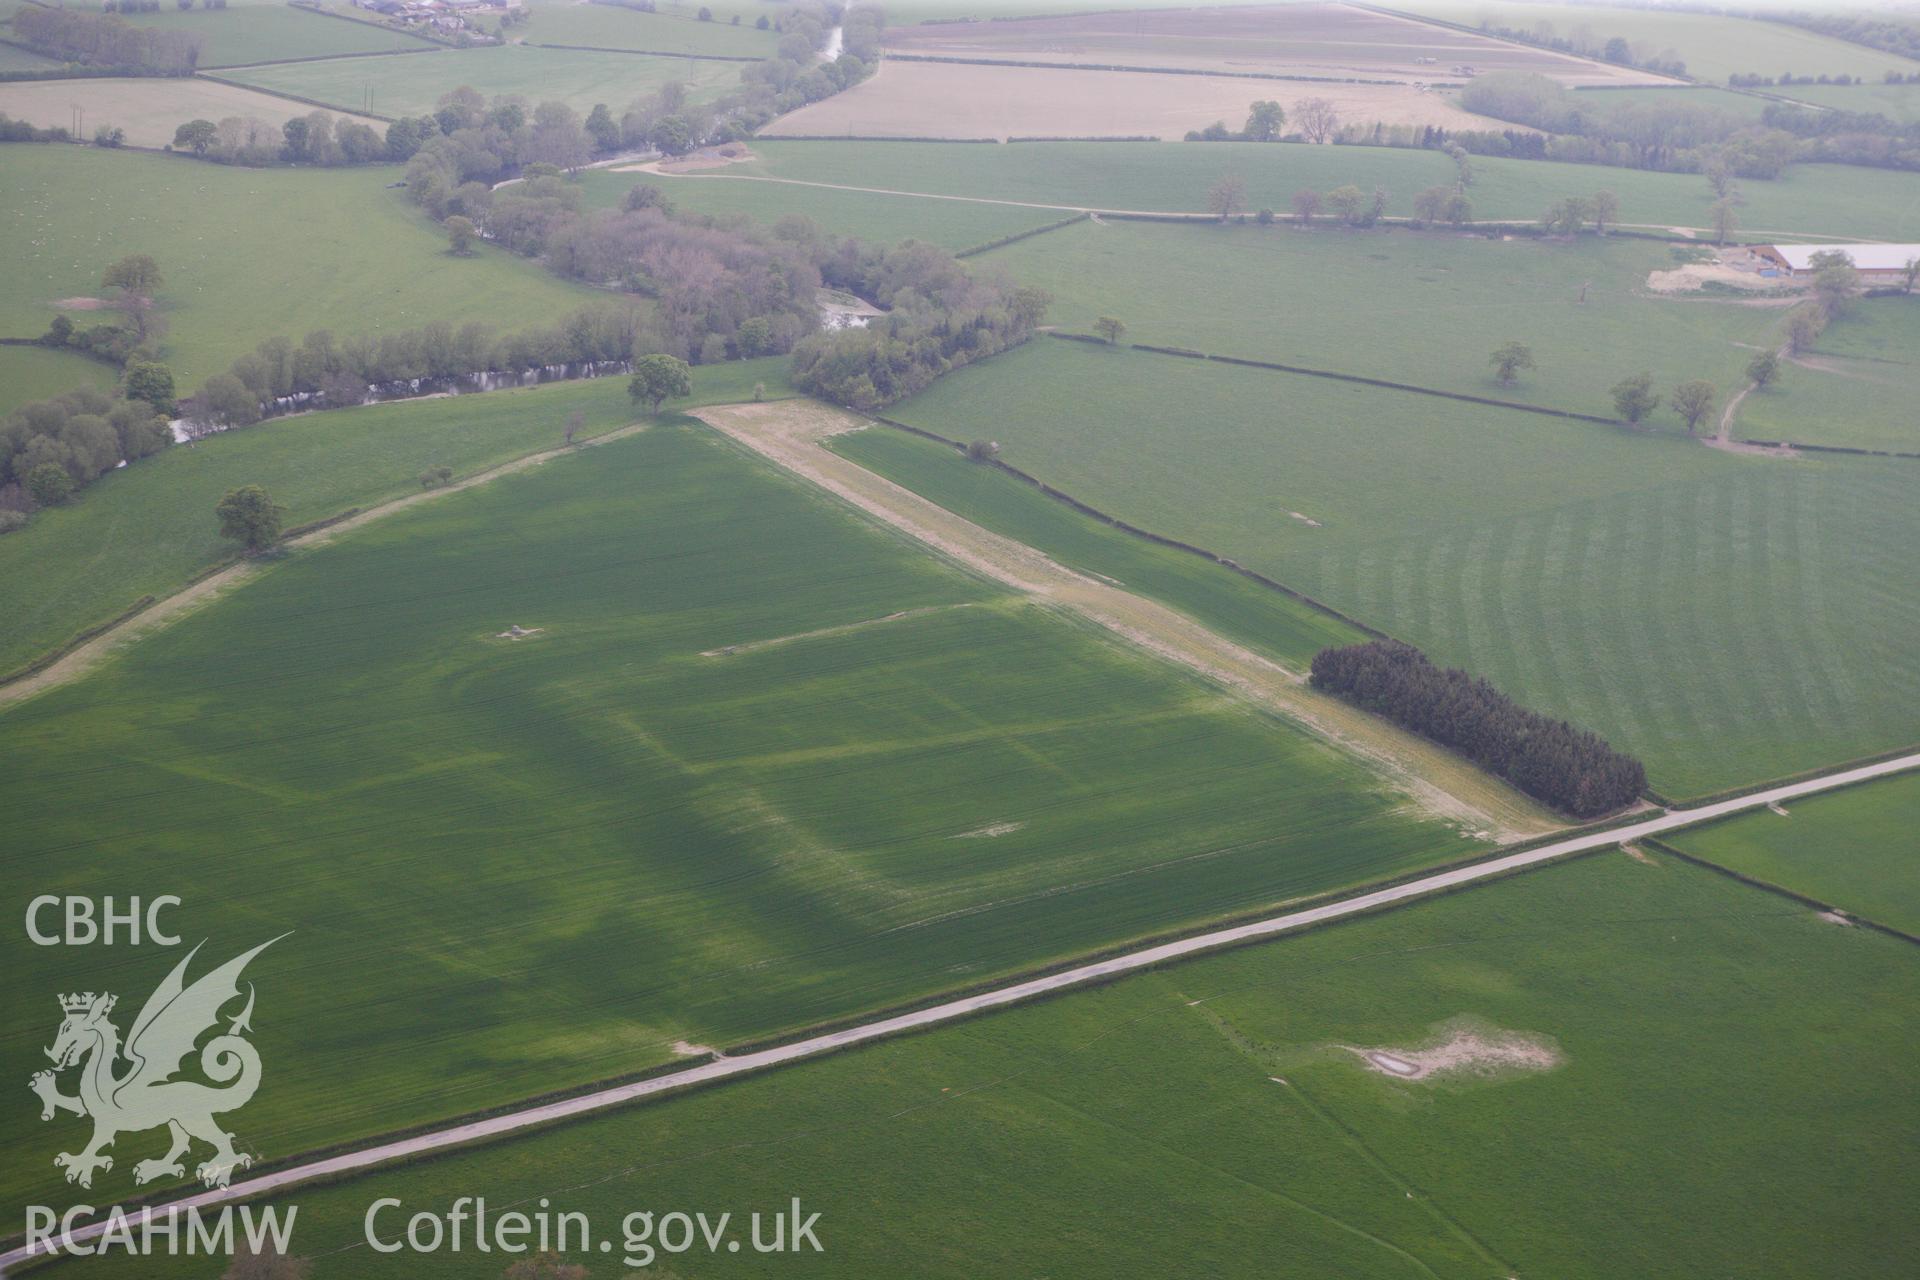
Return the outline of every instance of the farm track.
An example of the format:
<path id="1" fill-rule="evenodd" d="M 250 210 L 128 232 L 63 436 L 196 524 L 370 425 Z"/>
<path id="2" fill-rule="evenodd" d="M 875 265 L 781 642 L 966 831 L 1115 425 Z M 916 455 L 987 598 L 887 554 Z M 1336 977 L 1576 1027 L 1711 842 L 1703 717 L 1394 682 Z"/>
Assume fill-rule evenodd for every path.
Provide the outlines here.
<path id="1" fill-rule="evenodd" d="M 170 1202 L 173 1209 L 205 1208 L 257 1197 L 313 1181 L 344 1178 L 384 1165 L 484 1142 L 701 1085 L 712 1084 L 941 1025 L 1149 969 L 1222 948 L 1253 943 L 1498 878 L 1551 861 L 1616 846 L 1758 808 L 1920 768 L 1920 752 L 1691 809 L 1665 813 L 1625 826 L 1591 832 L 1324 904 L 1153 946 L 939 1004 L 737 1056 L 723 1056 L 686 1070 L 529 1107 L 355 1151 L 330 1156 Z M 0 1255 L 0 1272 L 41 1255 L 22 1244 Z M 106 1222 L 75 1229 L 69 1239 L 82 1244 L 104 1233 Z"/>
<path id="2" fill-rule="evenodd" d="M 122 646 L 175 621 L 263 571 L 263 563 L 245 559 L 210 574 L 93 637 L 41 671 L 0 687 L 0 710 L 86 674 Z M 576 449 L 616 440 L 647 429 L 648 423 L 633 423 L 575 445 L 546 450 L 517 458 L 437 489 L 425 490 L 370 507 L 344 519 L 283 542 L 287 548 L 319 547 L 340 534 L 421 503 L 464 490 L 544 462 Z"/>
<path id="3" fill-rule="evenodd" d="M 1758 383 L 1750 379 L 1727 403 L 1720 417 L 1716 433 L 1704 440 L 1709 446 L 1733 452 L 1741 452 L 1791 457 L 1796 455 L 1792 448 L 1748 444 L 1734 438 L 1733 433 L 1739 410 L 1749 395 L 1759 389 Z M 1790 357 L 1792 343 L 1785 343 L 1773 352 L 1777 359 L 1785 360 Z"/>
<path id="4" fill-rule="evenodd" d="M 822 447 L 823 439 L 869 426 L 867 421 L 818 402 L 798 400 L 707 408 L 692 412 L 727 436 L 918 541 L 994 579 L 1093 622 L 1141 648 L 1223 684 L 1264 709 L 1278 713 L 1366 761 L 1424 809 L 1468 830 L 1494 833 L 1502 842 L 1551 831 L 1563 824 L 1529 800 L 1434 745 L 1309 688 L 1302 675 L 1226 639 L 1167 606 L 1063 566 L 1033 548 L 988 531 Z"/>

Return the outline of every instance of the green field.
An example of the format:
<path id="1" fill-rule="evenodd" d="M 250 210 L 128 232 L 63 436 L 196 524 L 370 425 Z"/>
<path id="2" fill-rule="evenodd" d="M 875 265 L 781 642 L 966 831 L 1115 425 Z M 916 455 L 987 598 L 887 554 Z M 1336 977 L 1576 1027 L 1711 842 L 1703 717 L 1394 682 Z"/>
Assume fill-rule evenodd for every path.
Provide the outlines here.
<path id="1" fill-rule="evenodd" d="M 102 271 L 122 254 L 141 251 L 154 257 L 167 278 L 159 298 L 169 327 L 161 349 L 186 391 L 270 335 L 300 336 L 326 327 L 342 340 L 437 321 L 489 318 L 505 329 L 547 322 L 608 295 L 553 278 L 534 262 L 488 249 L 466 260 L 448 254 L 444 237 L 396 191 L 383 190 L 397 170 L 240 169 L 150 155 L 83 148 L 14 145 L 6 149 L 9 182 L 0 184 L 0 222 L 35 228 L 0 259 L 0 334 L 35 337 L 47 329 L 55 300 L 97 294 Z M 380 63 L 417 62 L 419 58 L 381 58 Z"/>
<path id="2" fill-rule="evenodd" d="M 1920 776 L 1910 774 L 1790 803 L 1786 815 L 1762 811 L 1677 835 L 1669 842 L 1686 852 L 1739 872 L 1837 906 L 1844 911 L 1915 934 L 1920 934 L 1920 850 L 1916 850 L 1913 834 L 1920 826 Z"/>
<path id="3" fill-rule="evenodd" d="M 1208 188 L 1224 174 L 1239 174 L 1247 183 L 1249 208 L 1270 207 L 1285 214 L 1294 193 L 1305 186 L 1322 192 L 1346 183 L 1389 191 L 1388 214 L 1407 216 L 1420 189 L 1454 181 L 1454 165 L 1441 153 L 1380 148 L 1258 144 L 1118 143 L 974 144 L 756 141 L 759 164 L 727 170 L 861 187 L 1126 210 L 1203 212 Z M 1801 233 L 1865 239 L 1920 239 L 1920 174 L 1846 166 L 1800 165 L 1777 181 L 1742 183 L 1741 225 L 1755 233 Z M 1630 225 L 1705 227 L 1710 221 L 1711 190 L 1699 176 L 1566 164 L 1475 157 L 1472 198 L 1477 219 L 1536 220 L 1553 201 L 1609 187 L 1619 195 L 1621 220 Z"/>
<path id="4" fill-rule="evenodd" d="M 144 638 L 98 673 L 0 714 L 10 893 L 178 893 L 181 928 L 229 948 L 294 929 L 256 973 L 276 1012 L 256 1025 L 276 1083 L 248 1108 L 246 1139 L 287 1154 L 669 1061 L 674 1040 L 724 1045 L 983 981 L 1155 932 L 1457 857 L 1481 846 L 1416 816 L 1363 767 L 1318 740 L 1099 632 L 946 566 L 691 424 L 665 425 L 420 506 L 288 561 L 192 616 Z M 60 982 L 143 990 L 173 958 L 128 948 L 93 960 L 38 948 L 17 959 L 5 994 L 0 1066 L 25 1079 Z M 71 1203 L 42 1152 L 38 1113 L 21 1106 L 3 1120 L 5 1202 Z M 496 639 L 510 624 L 542 629 L 527 642 Z"/>
<path id="5" fill-rule="evenodd" d="M 1563 38 L 1583 29 L 1600 42 L 1622 36 L 1639 51 L 1683 60 L 1691 78 L 1721 84 L 1732 74 L 1855 75 L 1878 81 L 1887 70 L 1911 71 L 1914 63 L 1898 56 L 1782 24 L 1723 15 L 1587 5 L 1565 8 L 1473 0 L 1408 0 L 1393 6 L 1400 11 L 1435 17 L 1476 29 L 1487 19 L 1499 26 L 1532 33 L 1544 20 Z"/>
<path id="6" fill-rule="evenodd" d="M 202 39 L 199 67 L 209 69 L 269 61 L 401 50 L 429 50 L 434 44 L 419 37 L 364 22 L 311 13 L 292 6 L 263 4 L 238 5 L 222 10 L 195 9 L 181 12 L 170 1 L 160 12 L 127 14 L 127 19 L 139 25 L 187 33 Z"/>
<path id="7" fill-rule="evenodd" d="M 1359 642 L 1365 635 L 1330 615 L 1190 553 L 1159 546 L 1085 516 L 999 470 L 971 463 L 949 448 L 903 432 L 877 429 L 835 437 L 828 443 L 833 450 L 981 526 L 1039 550 L 1071 568 L 1110 580 L 1181 610 L 1213 631 L 1302 669 L 1322 647 Z"/>
<path id="8" fill-rule="evenodd" d="M 597 169 L 582 176 L 590 204 L 616 208 L 633 186 L 645 184 L 661 189 L 675 211 L 720 216 L 743 216 L 770 226 L 784 215 L 796 214 L 811 218 L 823 234 L 855 237 L 886 245 L 916 238 L 957 252 L 1060 220 L 1068 215 L 1022 207 L 959 201 L 931 201 L 908 196 L 887 196 L 760 182 L 709 181 L 696 177 L 668 177 Z"/>
<path id="9" fill-rule="evenodd" d="M 1920 525 L 1909 464 L 1884 460 L 1778 460 L 1721 454 L 1688 441 L 1326 380 L 1042 339 L 985 365 L 964 369 L 889 414 L 955 439 L 997 438 L 1006 460 L 1118 517 L 1227 555 L 1490 680 L 1523 702 L 1594 729 L 1645 760 L 1655 787 L 1683 797 L 1830 763 L 1920 740 L 1920 594 L 1910 564 Z"/>
<path id="10" fill-rule="evenodd" d="M 704 22 L 663 12 L 650 13 L 604 4 L 556 2 L 534 4 L 529 23 L 509 29 L 513 39 L 535 44 L 755 58 L 772 58 L 779 38 L 775 32 L 757 30 L 751 17 L 743 17 L 741 25 L 731 25 L 723 14 L 717 21 Z"/>
<path id="11" fill-rule="evenodd" d="M 1877 83 L 1851 86 L 1796 85 L 1770 90 L 1798 100 L 1856 113 L 1879 113 L 1897 121 L 1909 122 L 1920 120 L 1920 84 L 1889 85 Z"/>
<path id="12" fill-rule="evenodd" d="M 288 510 L 288 523 L 295 526 L 419 491 L 417 476 L 430 466 L 447 465 L 462 477 L 559 443 L 569 413 L 584 412 L 589 435 L 626 424 L 636 416 L 620 377 L 451 398 L 427 399 L 278 419 L 170 449 L 105 477 L 70 505 L 40 513 L 26 529 L 0 540 L 0 672 L 8 672 L 60 645 L 82 630 L 115 617 L 146 595 L 168 596 L 202 570 L 233 555 L 233 546 L 218 536 L 212 508 L 230 488 L 259 482 Z M 680 405 L 736 402 L 750 398 L 755 381 L 786 394 L 784 357 L 697 367 L 694 397 Z"/>
<path id="13" fill-rule="evenodd" d="M 1605 109 L 1610 107 L 1636 105 L 1678 106 L 1719 111 L 1757 122 L 1772 103 L 1770 99 L 1753 94 L 1708 87 L 1585 89 L 1577 91 L 1576 102 L 1583 107 Z"/>
<path id="14" fill-rule="evenodd" d="M 62 65 L 54 59 L 46 58 L 20 47 L 8 44 L 0 44 L 0 71 L 39 71 L 55 69 Z"/>
<path id="15" fill-rule="evenodd" d="M 616 111 L 672 81 L 689 84 L 695 98 L 712 97 L 737 85 L 741 64 L 621 53 L 537 48 L 525 44 L 442 51 L 416 57 L 375 57 L 273 65 L 239 70 L 222 76 L 234 82 L 329 104 L 347 110 L 365 110 L 388 116 L 432 113 L 442 96 L 460 86 L 470 86 L 486 96 L 519 95 L 532 104 L 552 100 L 563 101 L 584 116 L 594 104 L 605 103 Z"/>
<path id="16" fill-rule="evenodd" d="M 977 260 L 1054 294 L 1048 321 L 1084 334 L 1102 314 L 1125 320 L 1128 340 L 1332 370 L 1611 417 L 1611 386 L 1625 375 L 1650 370 L 1662 388 L 1702 376 L 1729 394 L 1744 381 L 1753 346 L 1778 344 L 1783 313 L 1766 309 L 1663 299 L 1647 294 L 1647 274 L 1676 265 L 1668 245 L 1639 240 L 1497 241 L 1445 232 L 1306 230 L 1291 226 L 1184 226 L 1107 220 L 1078 224 L 995 251 Z M 1508 339 L 1528 342 L 1539 364 L 1510 388 L 1499 387 L 1488 361 L 1492 349 Z M 1664 414 L 1654 425 L 1683 432 L 1681 420 Z"/>
<path id="17" fill-rule="evenodd" d="M 77 354 L 44 348 L 0 345 L 0 418 L 24 404 L 58 395 L 79 386 L 110 390 L 117 384 L 117 374 L 112 366 Z"/>
<path id="18" fill-rule="evenodd" d="M 1835 928 L 1781 899 L 1665 857 L 1646 865 L 1612 852 L 1387 915 L 1231 953 L 493 1147 L 297 1194 L 296 1252 L 318 1256 L 317 1276 L 447 1277 L 497 1274 L 496 1256 L 372 1252 L 362 1222 L 378 1196 L 404 1202 L 378 1219 L 385 1240 L 415 1211 L 445 1213 L 456 1195 L 485 1196 L 490 1212 L 548 1197 L 552 1212 L 584 1211 L 613 1253 L 573 1252 L 594 1276 L 618 1274 L 624 1214 L 733 1211 L 741 1235 L 747 1213 L 803 1201 L 825 1251 L 768 1258 L 699 1251 L 655 1261 L 679 1275 L 897 1277 L 904 1257 L 924 1277 L 1168 1275 L 1346 1277 L 1773 1280 L 1782 1276 L 1904 1277 L 1920 1244 L 1920 1088 L 1905 1015 L 1920 991 L 1911 945 L 1867 931 Z M 1365 1070 L 1344 1046 L 1414 1046 L 1461 1018 L 1553 1041 L 1563 1061 L 1548 1071 L 1397 1081 Z M 206 1265 L 143 1262 L 139 1275 L 200 1277 Z"/>
<path id="19" fill-rule="evenodd" d="M 1776 385 L 1747 397 L 1738 417 L 1738 435 L 1749 439 L 1778 440 L 1920 454 L 1920 423 L 1914 408 L 1920 401 L 1920 298 L 1865 299 L 1827 329 L 1813 351 L 1786 364 Z"/>

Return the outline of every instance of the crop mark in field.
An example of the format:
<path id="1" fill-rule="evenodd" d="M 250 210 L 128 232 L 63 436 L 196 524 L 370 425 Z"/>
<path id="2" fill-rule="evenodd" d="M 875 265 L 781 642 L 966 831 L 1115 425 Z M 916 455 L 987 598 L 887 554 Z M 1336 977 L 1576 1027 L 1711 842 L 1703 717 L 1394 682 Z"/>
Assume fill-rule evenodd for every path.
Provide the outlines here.
<path id="1" fill-rule="evenodd" d="M 265 568 L 260 560 L 244 559 L 206 576 L 91 638 L 39 672 L 0 687 L 0 709 L 71 680 L 92 669 L 114 649 L 146 633 L 160 629 L 208 603 L 225 590 L 246 581 Z M 348 518 L 282 542 L 288 549 L 323 545 L 339 535 L 422 502 L 437 500 L 577 450 L 580 446 L 565 446 L 529 454 L 435 489 L 414 493 L 362 510 Z M 598 435 L 585 442 L 588 448 L 613 441 L 648 429 L 649 423 L 635 423 Z"/>
<path id="2" fill-rule="evenodd" d="M 741 655 L 798 642 L 838 636 L 889 623 L 916 618 L 949 610 L 971 607 L 970 603 L 956 603 L 901 611 L 880 617 L 788 635 L 701 651 L 700 656 L 711 658 Z"/>
<path id="3" fill-rule="evenodd" d="M 951 839 L 991 839 L 1016 832 L 1028 825 L 1024 822 L 1000 821 L 949 837 Z"/>
<path id="4" fill-rule="evenodd" d="M 1244 648 L 1169 607 L 1069 569 L 1034 548 L 986 530 L 822 447 L 823 439 L 870 426 L 866 420 L 815 401 L 793 401 L 708 407 L 691 412 L 730 438 L 894 528 L 980 574 L 1091 621 L 1154 654 L 1221 684 L 1258 706 L 1281 715 L 1365 761 L 1423 809 L 1467 832 L 1490 830 L 1503 840 L 1549 831 L 1561 825 L 1533 802 L 1436 746 L 1310 688 L 1303 675 Z"/>

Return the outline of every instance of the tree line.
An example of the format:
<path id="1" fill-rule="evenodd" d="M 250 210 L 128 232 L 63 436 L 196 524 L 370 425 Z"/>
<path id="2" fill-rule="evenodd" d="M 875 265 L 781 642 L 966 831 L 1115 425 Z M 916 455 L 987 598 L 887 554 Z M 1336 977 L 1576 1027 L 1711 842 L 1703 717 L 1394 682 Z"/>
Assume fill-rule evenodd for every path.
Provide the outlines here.
<path id="1" fill-rule="evenodd" d="M 1770 9 L 1750 10 L 1726 10 L 1732 16 L 1780 23 L 1909 58 L 1920 59 L 1920 17 L 1896 12 L 1779 10 Z"/>
<path id="2" fill-rule="evenodd" d="M 1623 36 L 1599 36 L 1584 22 L 1564 35 L 1559 34 L 1551 21 L 1543 19 L 1524 29 L 1501 25 L 1489 17 L 1479 23 L 1480 29 L 1503 38 L 1677 77 L 1686 77 L 1686 64 L 1673 47 L 1657 48 L 1649 42 L 1630 40 Z"/>
<path id="3" fill-rule="evenodd" d="M 1456 668 L 1439 668 L 1418 649 L 1398 641 L 1385 640 L 1320 650 L 1311 663 L 1312 685 L 1450 748 L 1534 798 L 1577 818 L 1595 818 L 1633 804 L 1647 785 L 1641 762 L 1615 750 L 1597 735 L 1522 707 L 1485 681 Z"/>
<path id="4" fill-rule="evenodd" d="M 1920 123 L 1894 120 L 1881 114 L 1817 110 L 1784 103 L 1769 104 L 1758 122 L 1724 110 L 1689 102 L 1683 93 L 1666 102 L 1615 102 L 1603 93 L 1579 93 L 1537 73 L 1501 72 L 1475 78 L 1461 93 L 1460 106 L 1474 113 L 1529 126 L 1547 135 L 1523 145 L 1528 157 L 1676 172 L 1702 172 L 1717 162 L 1743 178 L 1775 178 L 1791 163 L 1813 161 L 1920 169 Z"/>
<path id="5" fill-rule="evenodd" d="M 417 192 L 447 211 L 451 238 L 460 240 L 459 218 L 499 247 L 542 260 L 557 275 L 654 299 L 643 333 L 647 348 L 695 363 L 783 353 L 818 325 L 816 292 L 822 284 L 821 263 L 842 249 L 822 238 L 807 219 L 787 219 L 770 229 L 742 220 L 730 223 L 673 216 L 654 188 L 638 184 L 620 209 L 585 209 L 580 186 L 548 172 L 495 191 L 478 182 Z"/>
<path id="6" fill-rule="evenodd" d="M 1052 299 L 1042 290 L 1018 287 L 1001 277 L 975 276 L 940 250 L 910 241 L 897 252 L 936 269 L 929 279 L 892 292 L 893 311 L 864 328 L 847 328 L 810 335 L 794 347 L 791 380 L 801 391 L 864 412 L 871 412 L 923 390 L 945 373 L 1029 340 Z"/>
<path id="7" fill-rule="evenodd" d="M 536 326 L 503 334 L 481 321 L 459 325 L 437 322 L 375 336 L 336 337 L 329 329 L 310 332 L 297 344 L 282 335 L 265 339 L 223 372 L 210 377 L 179 407 L 184 418 L 213 428 L 246 427 L 281 409 L 338 408 L 364 404 L 371 388 L 396 387 L 403 395 L 416 382 L 420 392 L 453 388 L 459 381 L 486 374 L 521 375 L 546 368 L 630 361 L 645 342 L 646 313 L 634 304 L 585 307 L 552 325 Z"/>
<path id="8" fill-rule="evenodd" d="M 596 104 L 584 120 L 564 103 L 548 102 L 531 107 L 517 95 L 487 99 L 466 85 L 443 95 L 435 112 L 393 121 L 382 134 L 365 124 L 316 111 L 278 126 L 254 117 L 196 118 L 177 126 L 171 149 L 216 162 L 261 167 L 279 163 L 333 166 L 409 162 L 424 151 L 436 164 L 422 176 L 452 186 L 468 181 L 499 182 L 535 162 L 576 169 L 596 156 L 649 148 L 673 155 L 746 137 L 780 114 L 835 94 L 867 77 L 878 59 L 884 13 L 870 6 L 843 13 L 839 7 L 805 0 L 771 24 L 782 33 L 775 56 L 744 67 L 739 89 L 712 102 L 694 103 L 687 85 L 675 82 L 636 100 L 617 115 L 606 103 Z M 150 36 L 179 36 L 87 14 L 25 6 L 21 15 L 66 15 L 81 20 L 59 51 L 50 45 L 38 51 L 65 58 L 119 68 L 140 74 L 191 74 L 198 57 L 198 39 L 174 71 L 149 58 L 139 64 L 113 60 L 136 51 L 108 40 L 106 29 L 87 25 L 108 21 L 136 43 Z M 69 141 L 67 130 L 40 130 L 10 124 L 0 130 L 0 141 Z M 816 56 L 834 22 L 842 23 L 842 53 L 831 63 L 819 63 Z M 67 30 L 35 16 L 29 23 Z"/>
<path id="9" fill-rule="evenodd" d="M 125 461 L 145 457 L 165 447 L 171 439 L 165 412 L 172 408 L 172 377 L 162 366 L 135 365 L 131 366 L 117 395 L 85 387 L 19 408 L 0 420 L 0 534 L 23 527 L 34 510 L 67 502 L 81 488 Z"/>
<path id="10" fill-rule="evenodd" d="M 87 13 L 72 9 L 25 4 L 11 16 L 10 39 L 44 56 L 90 67 L 119 69 L 135 75 L 191 75 L 197 67 L 202 43 L 198 35 L 133 24 L 116 15 Z"/>

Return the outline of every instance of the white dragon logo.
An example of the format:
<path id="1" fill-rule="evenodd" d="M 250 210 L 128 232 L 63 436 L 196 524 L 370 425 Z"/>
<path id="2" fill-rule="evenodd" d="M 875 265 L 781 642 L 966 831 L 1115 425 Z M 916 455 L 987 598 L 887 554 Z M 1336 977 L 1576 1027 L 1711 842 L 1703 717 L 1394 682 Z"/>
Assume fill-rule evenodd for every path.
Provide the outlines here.
<path id="1" fill-rule="evenodd" d="M 239 1109 L 253 1097 L 262 1075 L 258 1052 L 241 1034 L 249 1030 L 255 995 L 249 983 L 245 1008 L 231 1020 L 227 1032 L 212 1037 L 199 1052 L 200 1071 L 223 1088 L 174 1078 L 202 1035 L 219 1022 L 220 1008 L 239 996 L 238 978 L 247 963 L 279 937 L 242 954 L 187 986 L 183 977 L 199 946 L 180 961 L 141 1008 L 122 1047 L 118 1030 L 108 1017 L 118 999 L 109 993 L 63 995 L 60 1000 L 64 1017 L 54 1044 L 45 1051 L 56 1066 L 33 1075 L 29 1087 L 41 1098 L 43 1122 L 62 1110 L 93 1118 L 94 1136 L 81 1152 L 57 1154 L 53 1161 L 71 1183 L 90 1188 L 95 1169 L 111 1171 L 114 1161 L 101 1152 L 120 1134 L 168 1126 L 172 1143 L 164 1157 L 139 1161 L 132 1174 L 139 1185 L 164 1176 L 184 1177 L 183 1159 L 195 1138 L 214 1147 L 213 1156 L 196 1167 L 196 1175 L 208 1187 L 227 1186 L 235 1169 L 250 1166 L 252 1157 L 235 1151 L 232 1137 L 212 1117 Z M 55 1074 L 83 1062 L 76 1097 L 59 1093 Z M 114 1073 L 122 1057 L 131 1065 L 123 1074 Z"/>

